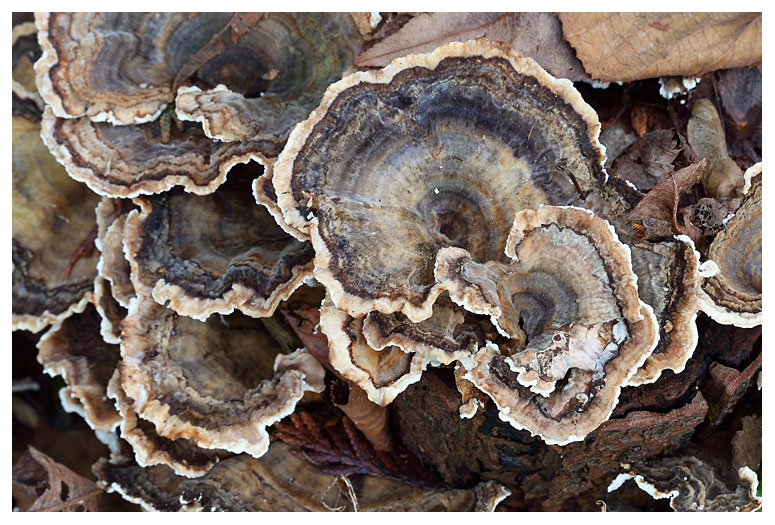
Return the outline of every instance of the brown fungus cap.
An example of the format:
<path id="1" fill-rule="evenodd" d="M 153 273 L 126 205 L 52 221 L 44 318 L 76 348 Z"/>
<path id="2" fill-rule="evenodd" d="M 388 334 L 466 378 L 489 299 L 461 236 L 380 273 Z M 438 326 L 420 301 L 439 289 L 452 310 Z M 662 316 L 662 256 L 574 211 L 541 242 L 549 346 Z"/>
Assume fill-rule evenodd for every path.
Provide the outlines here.
<path id="1" fill-rule="evenodd" d="M 231 17 L 229 13 L 209 13 L 194 15 L 187 13 L 36 13 L 36 24 L 43 55 L 36 65 L 37 85 L 42 97 L 58 117 L 69 118 L 87 116 L 93 121 L 117 124 L 135 124 L 155 120 L 174 98 L 173 84 L 178 71 L 219 31 L 227 25 Z"/>
<path id="2" fill-rule="evenodd" d="M 362 331 L 368 345 L 377 350 L 390 346 L 400 347 L 404 352 L 418 353 L 425 359 L 433 363 L 446 365 L 458 360 L 468 360 L 487 339 L 493 339 L 498 333 L 487 333 L 489 322 L 470 313 L 452 302 L 446 294 L 439 297 L 435 305 L 432 317 L 418 323 L 412 323 L 403 313 L 384 314 L 377 312 L 371 312 L 364 318 Z"/>
<path id="3" fill-rule="evenodd" d="M 349 15 L 342 13 L 273 13 L 251 14 L 214 13 L 42 13 L 35 18 L 44 55 L 36 67 L 38 85 L 42 95 L 57 116 L 67 118 L 86 116 L 92 120 L 121 124 L 135 124 L 155 120 L 174 99 L 179 86 L 203 85 L 204 93 L 197 87 L 181 89 L 177 103 L 181 119 L 202 121 L 209 136 L 225 140 L 261 140 L 264 154 L 276 156 L 293 125 L 307 116 L 317 103 L 325 88 L 351 66 L 363 40 Z"/>
<path id="4" fill-rule="evenodd" d="M 226 144 L 209 140 L 197 126 L 185 122 L 179 130 L 173 123 L 169 138 L 164 136 L 163 125 L 155 122 L 134 126 L 114 126 L 110 124 L 93 122 L 86 118 L 64 119 L 56 117 L 48 107 L 42 120 L 42 138 L 71 177 L 88 185 L 94 192 L 110 197 L 127 197 L 164 192 L 176 186 L 182 186 L 186 191 L 198 194 L 210 194 L 223 184 L 230 170 L 236 165 L 254 161 L 267 166 L 270 161 L 260 152 L 261 148 L 257 143 Z"/>
<path id="5" fill-rule="evenodd" d="M 295 124 L 306 118 L 318 103 L 325 89 L 351 67 L 363 41 L 351 17 L 345 13 L 262 13 L 236 42 L 226 41 L 222 50 L 200 69 L 198 76 L 214 88 L 203 90 L 196 86 L 183 87 L 178 90 L 175 102 L 176 113 L 179 119 L 201 122 L 206 136 L 223 141 L 261 141 L 277 144 L 277 148 L 266 152 L 276 155 Z M 250 68 L 243 67 L 246 62 L 251 64 Z"/>
<path id="6" fill-rule="evenodd" d="M 437 250 L 449 246 L 465 248 L 476 261 L 506 261 L 502 251 L 514 211 L 544 204 L 586 206 L 607 217 L 619 203 L 605 197 L 604 150 L 597 140 L 600 128 L 596 113 L 583 100 L 570 81 L 554 79 L 530 59 L 518 55 L 506 45 L 481 40 L 444 45 L 432 53 L 398 58 L 383 70 L 354 73 L 331 86 L 310 118 L 296 127 L 276 164 L 274 180 L 280 206 L 289 225 L 309 233 L 315 248 L 315 277 L 326 286 L 336 306 L 357 317 L 375 310 L 387 314 L 400 311 L 415 323 L 430 317 L 433 303 L 441 290 L 434 286 L 433 267 Z"/>
<path id="7" fill-rule="evenodd" d="M 101 319 L 100 328 L 100 332 L 103 339 L 106 343 L 120 345 L 120 328 L 119 323 L 126 317 L 127 309 L 122 306 L 117 302 L 112 293 L 112 288 L 109 281 L 100 276 L 96 276 L 94 283 L 94 288 L 93 303 Z"/>
<path id="8" fill-rule="evenodd" d="M 132 282 L 138 293 L 151 294 L 161 304 L 167 304 L 178 313 L 202 320 L 214 313 L 229 314 L 235 309 L 253 317 L 271 316 L 279 302 L 285 299 L 311 275 L 313 251 L 310 243 L 296 240 L 281 229 L 266 208 L 256 204 L 250 191 L 250 180 L 243 178 L 234 178 L 212 195 L 198 196 L 175 190 L 156 196 L 134 199 L 142 210 L 130 214 L 126 222 L 124 242 L 126 254 L 130 262 Z"/>
<path id="9" fill-rule="evenodd" d="M 100 257 L 97 268 L 100 276 L 110 284 L 110 292 L 119 305 L 125 308 L 129 308 L 129 303 L 135 296 L 135 290 L 130 278 L 130 265 L 124 253 L 124 229 L 127 217 L 131 211 L 137 208 L 129 199 L 114 199 L 103 197 L 96 209 L 96 218 L 98 230 L 95 245 L 100 252 Z"/>
<path id="10" fill-rule="evenodd" d="M 41 50 L 37 41 L 37 31 L 33 22 L 24 22 L 13 26 L 12 35 L 12 87 L 13 95 L 23 100 L 30 100 L 38 109 L 43 110 L 44 104 L 35 86 L 35 77 L 34 64 L 41 55 Z"/>
<path id="11" fill-rule="evenodd" d="M 676 373 L 682 372 L 698 343 L 696 320 L 700 308 L 701 284 L 717 270 L 712 263 L 700 263 L 700 255 L 689 237 L 682 235 L 671 240 L 658 243 L 644 242 L 630 244 L 634 271 L 638 277 L 638 290 L 640 298 L 652 307 L 660 328 L 659 343 L 644 364 L 629 381 L 630 387 L 655 382 L 664 370 L 669 369 Z"/>
<path id="12" fill-rule="evenodd" d="M 457 249 L 441 250 L 438 257 L 437 276 L 442 286 L 451 281 L 450 292 L 453 300 L 473 310 L 491 314 L 495 323 L 512 338 L 525 341 L 526 346 L 507 357 L 491 342 L 474 356 L 475 365 L 465 377 L 496 402 L 502 419 L 516 428 L 525 428 L 548 443 L 561 445 L 581 440 L 609 417 L 618 400 L 621 389 L 649 355 L 657 343 L 658 328 L 651 308 L 638 299 L 636 279 L 631 267 L 629 248 L 620 243 L 610 224 L 586 210 L 569 207 L 542 206 L 538 211 L 524 210 L 516 214 L 505 252 L 514 260 L 509 266 L 474 263 Z"/>
<path id="13" fill-rule="evenodd" d="M 12 119 L 12 234 L 13 276 L 12 295 L 13 329 L 24 329 L 36 332 L 51 324 L 85 308 L 92 294 L 98 255 L 91 247 L 91 238 L 96 229 L 94 210 L 100 198 L 83 185 L 71 179 L 46 148 L 40 138 L 40 122 L 16 115 Z"/>
<path id="14" fill-rule="evenodd" d="M 140 295 L 130 308 L 128 317 L 121 323 L 122 335 L 120 371 L 122 388 L 132 400 L 139 417 L 154 423 L 157 434 L 170 439 L 184 438 L 193 440 L 200 448 L 218 448 L 259 457 L 266 452 L 270 442 L 265 427 L 291 413 L 306 390 L 322 391 L 324 370 L 310 354 L 300 351 L 287 355 L 279 354 L 279 346 L 260 321 L 237 313 L 227 316 L 214 316 L 204 322 L 181 316 L 159 305 L 150 298 Z"/>
<path id="15" fill-rule="evenodd" d="M 109 381 L 107 392 L 109 397 L 115 401 L 115 405 L 121 416 L 120 435 L 132 448 L 135 460 L 140 466 L 145 467 L 156 465 L 168 465 L 178 476 L 193 477 L 198 477 L 207 473 L 219 460 L 232 456 L 232 454 L 224 451 L 200 449 L 191 440 L 185 439 L 170 440 L 157 434 L 152 423 L 138 417 L 131 400 L 122 389 L 118 370 Z"/>
<path id="16" fill-rule="evenodd" d="M 760 175 L 754 178 L 741 206 L 713 241 L 708 251 L 708 259 L 718 265 L 718 273 L 703 283 L 701 298 L 703 311 L 720 324 L 731 324 L 742 327 L 752 327 L 762 324 L 762 182 Z"/>
<path id="17" fill-rule="evenodd" d="M 655 499 L 669 499 L 670 506 L 674 511 L 685 512 L 693 511 L 726 512 L 754 511 L 762 505 L 762 499 L 756 496 L 759 481 L 755 472 L 745 466 L 738 469 L 739 484 L 733 489 L 729 488 L 724 481 L 713 469 L 711 465 L 693 456 L 658 458 L 649 460 L 627 467 L 627 471 L 618 475 L 608 487 L 608 493 L 617 490 L 627 480 L 632 479 L 637 483 L 638 487 Z"/>
<path id="18" fill-rule="evenodd" d="M 398 346 L 389 346 L 379 350 L 374 349 L 367 343 L 363 333 L 364 320 L 353 318 L 335 307 L 327 297 L 320 308 L 320 317 L 319 330 L 327 337 L 329 350 L 328 356 L 331 366 L 344 377 L 357 385 L 366 392 L 369 400 L 384 407 L 389 404 L 410 385 L 420 380 L 421 375 L 427 364 L 422 355 L 404 352 Z"/>
<path id="19" fill-rule="evenodd" d="M 52 376 L 60 375 L 64 378 L 69 396 L 82 407 L 85 420 L 95 430 L 110 431 L 118 425 L 120 417 L 107 395 L 107 386 L 120 358 L 118 345 L 105 343 L 100 334 L 101 318 L 91 304 L 84 312 L 72 316 L 52 326 L 50 330 L 43 335 L 38 343 L 38 360 L 43 366 L 45 372 Z"/>

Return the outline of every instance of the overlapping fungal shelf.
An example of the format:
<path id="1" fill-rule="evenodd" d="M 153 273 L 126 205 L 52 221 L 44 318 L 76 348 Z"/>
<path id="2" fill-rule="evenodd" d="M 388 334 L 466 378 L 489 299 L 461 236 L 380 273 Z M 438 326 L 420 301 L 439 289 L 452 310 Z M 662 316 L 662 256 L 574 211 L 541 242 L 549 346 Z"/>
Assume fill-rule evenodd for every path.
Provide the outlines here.
<path id="1" fill-rule="evenodd" d="M 636 190 L 608 182 L 598 116 L 569 80 L 556 78 L 505 44 L 481 38 L 399 58 L 381 70 L 355 71 L 353 63 L 368 35 L 364 14 L 92 13 L 40 13 L 14 36 L 13 197 L 13 328 L 38 331 L 52 325 L 39 342 L 39 358 L 48 373 L 64 376 L 70 402 L 96 430 L 117 432 L 133 461 L 118 453 L 96 466 L 103 485 L 153 510 L 270 510 L 250 498 L 275 498 L 283 508 L 317 510 L 321 503 L 307 499 L 323 482 L 311 477 L 299 493 L 281 485 L 285 470 L 298 473 L 297 461 L 278 442 L 270 447 L 269 426 L 293 414 L 299 404 L 330 395 L 323 379 L 341 381 L 360 404 L 351 417 L 379 452 L 389 451 L 396 441 L 387 408 L 431 368 L 448 369 L 463 402 L 451 409 L 466 419 L 494 404 L 499 419 L 551 446 L 583 441 L 610 419 L 624 389 L 655 383 L 667 370 L 681 374 L 697 346 L 697 316 L 701 310 L 720 323 L 749 327 L 761 324 L 761 170 L 746 173 L 739 207 L 705 251 L 684 235 L 656 242 L 639 239 L 627 220 Z M 511 491 L 498 483 L 466 493 L 424 491 L 417 499 L 419 508 L 442 499 L 448 509 L 493 508 Z M 682 508 L 699 501 L 678 482 L 658 478 L 663 465 L 642 463 L 624 473 Z M 746 473 L 738 507 L 752 506 L 751 486 Z M 693 457 L 681 463 L 698 478 L 706 466 Z M 291 302 L 311 289 L 318 299 L 299 308 Z M 360 505 L 384 510 L 390 506 L 366 495 Z M 35 57 L 36 92 L 31 87 L 30 56 Z M 28 41 L 37 32 L 40 50 Z"/>

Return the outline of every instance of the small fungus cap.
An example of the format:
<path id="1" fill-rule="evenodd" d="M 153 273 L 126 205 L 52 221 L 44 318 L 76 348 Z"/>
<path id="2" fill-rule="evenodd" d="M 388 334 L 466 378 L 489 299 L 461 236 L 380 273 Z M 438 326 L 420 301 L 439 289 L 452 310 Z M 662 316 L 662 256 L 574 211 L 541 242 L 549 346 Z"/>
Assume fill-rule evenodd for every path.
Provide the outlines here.
<path id="1" fill-rule="evenodd" d="M 554 79 L 530 59 L 518 55 L 507 46 L 481 39 L 442 46 L 432 53 L 398 58 L 383 70 L 354 73 L 331 86 L 310 118 L 295 128 L 275 167 L 274 182 L 279 204 L 289 225 L 310 235 L 316 252 L 315 277 L 326 286 L 335 305 L 356 318 L 375 310 L 387 314 L 401 311 L 414 323 L 428 318 L 440 289 L 434 286 L 433 269 L 437 250 L 450 245 L 468 250 L 476 261 L 506 261 L 502 251 L 515 210 L 542 204 L 596 206 L 597 200 L 582 201 L 592 194 L 602 192 L 606 176 L 602 166 L 604 151 L 597 139 L 600 127 L 596 114 L 583 100 L 570 81 Z"/>
<path id="2" fill-rule="evenodd" d="M 189 439 L 170 440 L 157 434 L 152 423 L 138 417 L 131 400 L 122 389 L 120 382 L 120 375 L 117 370 L 109 382 L 107 392 L 109 397 L 115 401 L 115 406 L 121 416 L 120 431 L 121 438 L 127 441 L 132 448 L 136 463 L 144 468 L 155 465 L 168 465 L 178 476 L 193 477 L 199 477 L 205 474 L 220 460 L 233 455 L 224 451 L 200 449 Z"/>
<path id="3" fill-rule="evenodd" d="M 248 318 L 238 313 L 227 316 L 214 316 L 203 322 L 181 316 L 157 304 L 153 299 L 140 295 L 131 306 L 127 318 L 121 323 L 122 335 L 120 373 L 122 389 L 131 398 L 138 416 L 153 423 L 159 435 L 170 439 L 187 438 L 201 448 L 217 448 L 260 457 L 270 445 L 266 427 L 290 414 L 306 390 L 323 391 L 324 370 L 310 354 L 300 351 L 288 355 L 278 354 L 279 346 L 260 320 Z"/>
<path id="4" fill-rule="evenodd" d="M 43 366 L 45 372 L 52 376 L 60 375 L 64 378 L 69 396 L 80 406 L 85 420 L 94 430 L 111 431 L 120 423 L 120 417 L 107 393 L 108 382 L 115 371 L 120 358 L 118 345 L 105 343 L 100 333 L 101 319 L 94 307 L 89 305 L 85 311 L 74 315 L 53 325 L 38 341 L 38 360 Z"/>
<path id="5" fill-rule="evenodd" d="M 698 344 L 698 334 L 696 319 L 701 307 L 701 293 L 700 286 L 718 270 L 713 263 L 700 263 L 700 255 L 689 236 L 681 235 L 671 240 L 658 243 L 642 242 L 630 245 L 635 272 L 638 276 L 639 297 L 652 307 L 660 328 L 659 341 L 657 346 L 641 368 L 629 381 L 630 387 L 655 382 L 666 368 L 676 373 L 681 373 Z"/>
<path id="6" fill-rule="evenodd" d="M 124 231 L 125 251 L 130 263 L 132 282 L 138 293 L 151 294 L 161 304 L 167 304 L 178 313 L 202 320 L 214 313 L 229 314 L 235 309 L 253 317 L 271 316 L 280 301 L 285 299 L 311 275 L 313 251 L 310 243 L 298 241 L 281 229 L 264 206 L 256 204 L 250 191 L 250 180 L 236 177 L 211 195 L 199 196 L 175 190 L 156 196 L 134 199 L 142 210 L 130 213 Z"/>
<path id="7" fill-rule="evenodd" d="M 261 145 L 256 143 L 226 144 L 209 140 L 198 126 L 184 122 L 179 129 L 173 124 L 168 124 L 173 128 L 166 137 L 161 123 L 155 122 L 134 126 L 114 126 L 110 124 L 94 122 L 86 118 L 68 119 L 57 118 L 49 106 L 44 113 L 41 136 L 51 151 L 73 179 L 83 182 L 96 193 L 110 197 L 133 197 L 164 192 L 176 186 L 182 186 L 186 191 L 201 195 L 212 193 L 225 182 L 228 173 L 236 165 L 255 161 L 265 166 L 270 162 L 261 152 Z"/>
<path id="8" fill-rule="evenodd" d="M 440 251 L 437 264 L 437 278 L 442 286 L 449 288 L 452 299 L 467 308 L 492 315 L 495 323 L 510 337 L 524 340 L 524 345 L 507 358 L 495 344 L 489 344 L 474 356 L 475 366 L 465 377 L 496 402 L 502 418 L 517 428 L 525 428 L 550 444 L 564 444 L 582 439 L 609 417 L 618 400 L 620 390 L 650 354 L 657 343 L 658 328 L 651 308 L 637 298 L 637 279 L 632 271 L 629 249 L 619 241 L 612 227 L 605 221 L 586 210 L 570 207 L 543 206 L 537 210 L 524 210 L 516 214 L 505 252 L 514 260 L 510 265 L 478 264 L 449 249 Z M 457 255 L 453 261 L 447 255 Z"/>
<path id="9" fill-rule="evenodd" d="M 718 265 L 718 273 L 703 283 L 701 296 L 702 310 L 717 322 L 743 327 L 753 327 L 762 323 L 762 182 L 760 175 L 753 179 L 750 188 L 738 210 L 712 242 L 708 251 L 708 259 Z"/>
<path id="10" fill-rule="evenodd" d="M 368 344 L 363 333 L 364 318 L 353 318 L 334 306 L 330 299 L 326 298 L 321 305 L 319 329 L 328 339 L 328 358 L 332 367 L 346 379 L 357 385 L 366 393 L 370 401 L 384 407 L 389 404 L 410 385 L 419 381 L 427 362 L 421 354 L 404 352 L 397 346 L 390 346 L 377 350 Z"/>

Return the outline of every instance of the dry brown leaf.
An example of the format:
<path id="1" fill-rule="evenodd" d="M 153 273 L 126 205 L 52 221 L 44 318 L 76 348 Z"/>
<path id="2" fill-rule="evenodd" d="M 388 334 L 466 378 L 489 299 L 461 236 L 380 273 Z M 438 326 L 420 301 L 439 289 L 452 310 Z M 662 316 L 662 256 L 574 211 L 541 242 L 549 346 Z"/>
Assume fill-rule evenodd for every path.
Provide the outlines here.
<path id="1" fill-rule="evenodd" d="M 647 192 L 675 169 L 673 164 L 677 157 L 687 146 L 685 139 L 674 129 L 654 131 L 645 135 L 628 146 L 616 159 L 613 163 L 610 170 L 613 175 L 622 180 L 628 181 L 636 186 L 641 192 Z"/>
<path id="2" fill-rule="evenodd" d="M 736 470 L 746 465 L 753 470 L 757 471 L 761 468 L 762 458 L 762 418 L 757 415 L 750 415 L 742 418 L 742 428 L 737 431 L 732 441 L 733 453 L 732 466 Z"/>
<path id="3" fill-rule="evenodd" d="M 58 463 L 45 454 L 30 446 L 13 468 L 12 474 L 13 492 L 21 509 L 25 511 L 98 511 L 98 496 L 103 493 L 94 482 L 75 473 L 66 467 Z"/>
<path id="4" fill-rule="evenodd" d="M 398 31 L 368 49 L 357 58 L 356 65 L 362 67 L 383 67 L 395 58 L 410 54 L 429 52 L 443 44 L 456 41 L 464 42 L 479 37 L 505 42 L 518 52 L 534 59 L 553 76 L 575 80 L 589 79 L 571 47 L 563 40 L 561 26 L 556 17 L 550 13 L 429 13 L 416 16 L 408 22 Z"/>
<path id="5" fill-rule="evenodd" d="M 593 78 L 605 81 L 628 81 L 670 75 L 699 75 L 715 70 L 749 65 L 762 61 L 762 13 L 559 13 L 565 38 L 575 50 L 585 69 Z"/>
<path id="6" fill-rule="evenodd" d="M 703 159 L 698 162 L 674 172 L 665 178 L 645 195 L 629 215 L 630 220 L 642 222 L 646 238 L 650 240 L 657 240 L 677 234 L 687 234 L 694 233 L 677 223 L 678 202 L 682 194 L 698 182 L 707 164 L 707 160 Z"/>

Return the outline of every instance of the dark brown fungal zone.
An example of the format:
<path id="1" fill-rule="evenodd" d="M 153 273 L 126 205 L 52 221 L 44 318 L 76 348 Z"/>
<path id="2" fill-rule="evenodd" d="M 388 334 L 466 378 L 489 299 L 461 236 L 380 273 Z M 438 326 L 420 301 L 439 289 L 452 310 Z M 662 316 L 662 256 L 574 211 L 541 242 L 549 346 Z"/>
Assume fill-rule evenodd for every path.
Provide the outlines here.
<path id="1" fill-rule="evenodd" d="M 651 289 L 644 289 L 642 293 L 639 285 L 639 295 L 643 301 L 652 306 L 659 325 L 659 340 L 651 355 L 659 355 L 665 352 L 671 345 L 674 335 L 685 336 L 685 333 L 678 334 L 679 329 L 683 333 L 684 327 L 680 326 L 677 320 L 685 311 L 689 302 L 693 300 L 694 292 L 687 291 L 684 284 L 684 280 L 690 258 L 694 259 L 693 248 L 686 244 L 679 242 L 671 243 L 672 254 L 666 273 L 667 279 L 663 286 L 667 287 L 669 291 L 668 300 L 662 308 L 658 310 L 657 301 L 651 302 Z M 666 332 L 666 324 L 668 320 L 673 326 L 672 330 Z M 640 284 L 641 276 L 638 275 Z"/>
<path id="2" fill-rule="evenodd" d="M 29 275 L 31 262 L 35 255 L 29 250 L 23 247 L 17 240 L 13 239 L 12 252 L 13 275 L 12 280 L 12 306 L 14 314 L 40 316 L 47 311 L 52 314 L 57 315 L 62 313 L 82 299 L 86 293 L 93 291 L 93 281 L 97 274 L 96 265 L 93 274 L 82 282 L 69 283 L 51 288 L 41 279 Z"/>
<path id="3" fill-rule="evenodd" d="M 412 323 L 403 313 L 385 314 L 377 312 L 372 312 L 367 315 L 367 319 L 376 329 L 384 340 L 388 340 L 393 337 L 397 337 L 410 340 L 419 344 L 428 346 L 449 354 L 460 351 L 473 352 L 486 341 L 483 331 L 478 325 L 465 323 L 457 326 L 451 336 L 423 329 L 422 324 Z"/>
<path id="4" fill-rule="evenodd" d="M 198 123 L 181 122 L 182 129 L 171 126 L 171 140 L 164 142 L 162 127 L 156 122 L 130 126 L 116 126 L 106 123 L 97 123 L 80 119 L 76 120 L 56 118 L 53 128 L 53 138 L 56 144 L 66 148 L 74 166 L 88 170 L 98 179 L 118 188 L 135 189 L 150 181 L 160 181 L 173 177 L 185 177 L 186 183 L 201 187 L 209 186 L 219 175 L 221 166 L 255 151 L 278 153 L 282 146 L 267 141 L 253 142 L 244 144 L 215 142 L 206 137 Z M 79 153 L 79 126 L 90 126 L 97 140 L 108 147 L 114 157 L 111 168 L 106 166 L 104 156 L 95 161 Z M 191 162 L 184 164 L 180 163 L 180 158 L 189 158 Z"/>
<path id="5" fill-rule="evenodd" d="M 115 370 L 120 357 L 119 345 L 106 343 L 100 335 L 101 318 L 93 306 L 89 304 L 83 313 L 74 315 L 64 320 L 58 331 L 49 337 L 50 347 L 61 352 L 60 357 L 65 357 L 69 360 L 76 360 L 81 357 L 88 361 L 88 373 L 94 378 L 88 382 L 104 385 L 106 393 L 108 384 Z M 77 370 L 68 371 L 67 381 L 70 386 L 83 382 L 86 378 L 74 376 Z M 107 399 L 107 393 L 104 400 L 112 409 L 112 404 Z"/>
<path id="6" fill-rule="evenodd" d="M 311 243 L 297 241 L 283 231 L 264 207 L 256 204 L 245 180 L 235 180 L 221 187 L 217 192 L 206 196 L 195 196 L 176 189 L 161 195 L 147 198 L 152 208 L 147 218 L 139 224 L 141 243 L 135 258 L 139 267 L 140 279 L 152 287 L 159 280 L 181 287 L 188 296 L 199 299 L 218 299 L 238 284 L 244 286 L 263 298 L 269 298 L 277 289 L 294 278 L 294 269 L 309 264 L 314 255 Z"/>
<path id="7" fill-rule="evenodd" d="M 326 116 L 315 125 L 306 143 L 294 160 L 291 187 L 300 215 L 306 218 L 310 212 L 320 221 L 319 232 L 332 257 L 329 269 L 350 295 L 365 297 L 394 297 L 400 295 L 417 305 L 425 300 L 433 283 L 432 264 L 421 259 L 433 259 L 440 246 L 457 246 L 467 249 L 475 260 L 506 261 L 502 248 L 509 228 L 496 226 L 510 224 L 516 203 L 493 208 L 492 194 L 508 195 L 524 181 L 516 177 L 507 181 L 490 180 L 487 173 L 468 174 L 479 136 L 498 137 L 497 151 L 510 151 L 513 157 L 527 163 L 531 186 L 537 187 L 548 204 L 563 205 L 580 201 L 575 185 L 565 172 L 573 173 L 585 193 L 601 188 L 605 176 L 599 164 L 600 153 L 590 144 L 586 122 L 566 103 L 532 77 L 519 76 L 505 59 L 460 58 L 446 58 L 433 70 L 417 67 L 399 72 L 388 85 L 362 83 L 345 90 L 331 103 Z M 406 239 L 416 239 L 418 256 L 407 262 L 413 269 L 394 268 L 385 275 L 358 275 L 359 283 L 353 283 L 352 264 L 363 258 L 356 243 L 340 240 L 369 223 L 355 224 L 358 219 L 341 219 L 343 206 L 352 215 L 366 215 L 361 210 L 371 208 L 405 217 Z M 412 167 L 448 173 L 433 193 L 434 175 L 424 175 L 419 190 L 412 189 L 410 178 L 416 174 L 398 172 L 389 183 L 377 180 L 379 167 L 389 168 L 405 146 L 421 150 L 422 160 L 412 160 Z M 387 210 L 413 191 L 425 193 L 412 211 Z M 460 141 L 460 129 L 471 137 L 465 151 L 447 152 L 444 147 L 445 141 Z M 558 129 L 538 129 L 530 115 L 548 116 L 556 121 Z M 413 279 L 393 290 L 382 288 L 388 282 L 405 282 L 408 273 Z M 560 146 L 575 150 L 565 153 L 585 160 L 561 158 Z M 377 168 L 365 172 L 358 164 L 377 163 Z M 496 101 L 493 92 L 502 95 Z"/>
<path id="8" fill-rule="evenodd" d="M 38 44 L 36 32 L 31 34 L 22 36 L 17 39 L 12 48 L 12 64 L 16 65 L 24 56 L 32 63 L 36 62 L 41 56 L 41 50 Z"/>
<path id="9" fill-rule="evenodd" d="M 144 437 L 153 443 L 153 447 L 168 456 L 171 462 L 191 468 L 205 468 L 210 465 L 219 460 L 232 456 L 233 454 L 224 451 L 204 449 L 197 447 L 195 443 L 189 439 L 181 438 L 173 440 L 158 435 L 153 424 L 137 416 L 137 428 L 142 432 Z"/>
<path id="10" fill-rule="evenodd" d="M 553 394 L 546 398 L 537 393 L 533 393 L 529 388 L 522 385 L 517 381 L 517 373 L 512 371 L 505 360 L 505 356 L 495 355 L 487 366 L 488 366 L 493 376 L 511 390 L 517 393 L 518 397 L 528 401 L 545 418 L 560 423 L 567 418 L 572 417 L 580 412 L 589 410 L 592 404 L 596 404 L 599 398 L 598 394 L 605 386 L 605 378 L 592 378 L 593 371 L 581 371 L 577 369 L 570 369 L 565 377 L 557 381 L 554 392 L 560 393 L 567 384 L 571 374 L 577 373 L 589 376 L 584 389 L 581 393 L 587 395 L 588 401 L 585 405 L 574 396 L 564 405 L 563 409 L 555 415 L 551 414 L 548 404 L 554 396 Z"/>
<path id="11" fill-rule="evenodd" d="M 342 328 L 352 343 L 348 346 L 348 352 L 350 356 L 350 362 L 360 370 L 368 374 L 371 382 L 375 388 L 379 388 L 388 387 L 411 372 L 412 354 L 402 354 L 404 365 L 402 369 L 394 370 L 393 377 L 383 381 L 378 381 L 378 378 L 373 376 L 369 370 L 358 366 L 356 357 L 353 354 L 353 346 L 358 340 L 363 338 L 362 333 L 362 323 L 361 319 L 350 318 Z M 374 351 L 381 361 L 383 357 L 389 359 L 394 357 L 388 348 L 380 351 Z M 363 344 L 366 344 L 364 340 Z"/>
<path id="12" fill-rule="evenodd" d="M 42 115 L 42 111 L 32 99 L 21 99 L 14 93 L 12 96 L 12 115 L 22 117 L 34 122 L 40 122 Z"/>
<path id="13" fill-rule="evenodd" d="M 149 504 L 156 510 L 162 512 L 180 511 L 182 505 L 179 499 L 179 485 L 185 478 L 174 474 L 171 468 L 163 465 L 148 467 L 141 467 L 133 462 L 117 464 L 112 464 L 105 458 L 101 458 L 91 469 L 101 484 L 107 487 L 116 486 L 129 497 Z"/>

